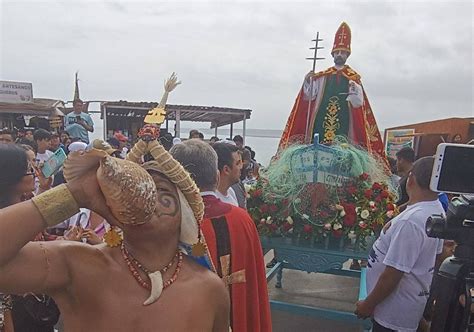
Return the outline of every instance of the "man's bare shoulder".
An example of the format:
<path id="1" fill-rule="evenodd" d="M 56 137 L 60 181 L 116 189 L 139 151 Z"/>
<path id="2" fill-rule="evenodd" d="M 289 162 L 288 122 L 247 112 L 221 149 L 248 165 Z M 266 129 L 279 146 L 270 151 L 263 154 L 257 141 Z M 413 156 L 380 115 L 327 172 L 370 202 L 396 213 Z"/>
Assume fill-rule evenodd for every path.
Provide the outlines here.
<path id="1" fill-rule="evenodd" d="M 80 242 L 72 241 L 60 240 L 55 241 L 50 241 L 45 243 L 48 250 L 52 250 L 57 252 L 64 256 L 67 261 L 73 261 L 75 265 L 82 264 L 86 264 L 90 266 L 93 264 L 110 262 L 112 258 L 110 251 L 111 248 L 108 248 L 105 244 L 95 245 L 91 245 Z"/>
<path id="2" fill-rule="evenodd" d="M 184 266 L 185 270 L 183 271 L 186 275 L 186 281 L 190 282 L 190 284 L 194 285 L 199 288 L 201 292 L 205 292 L 210 300 L 217 306 L 227 302 L 228 292 L 222 279 L 214 272 L 202 266 L 191 259 L 186 257 Z"/>
<path id="3" fill-rule="evenodd" d="M 185 257 L 185 264 L 183 264 L 183 274 L 188 282 L 198 285 L 204 289 L 207 290 L 211 289 L 214 290 L 222 287 L 225 288 L 222 279 L 214 272 L 208 269 L 197 263 L 193 260 L 191 258 Z"/>

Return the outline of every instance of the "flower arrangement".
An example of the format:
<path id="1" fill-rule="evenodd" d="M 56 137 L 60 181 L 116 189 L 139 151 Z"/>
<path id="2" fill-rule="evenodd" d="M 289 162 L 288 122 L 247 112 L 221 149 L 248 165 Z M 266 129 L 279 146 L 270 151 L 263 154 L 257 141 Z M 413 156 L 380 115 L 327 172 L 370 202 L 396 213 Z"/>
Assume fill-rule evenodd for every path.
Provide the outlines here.
<path id="1" fill-rule="evenodd" d="M 302 239 L 322 243 L 330 239 L 341 240 L 353 244 L 357 242 L 363 249 L 367 246 L 366 238 L 378 233 L 386 222 L 398 213 L 394 202 L 395 198 L 386 184 L 371 181 L 369 174 L 363 173 L 358 177 L 349 179 L 340 186 L 331 186 L 318 183 L 307 183 L 297 197 L 288 197 L 284 199 L 278 199 L 267 189 L 265 180 L 260 179 L 253 187 L 248 188 L 248 211 L 255 222 L 260 235 L 265 236 L 282 236 Z"/>

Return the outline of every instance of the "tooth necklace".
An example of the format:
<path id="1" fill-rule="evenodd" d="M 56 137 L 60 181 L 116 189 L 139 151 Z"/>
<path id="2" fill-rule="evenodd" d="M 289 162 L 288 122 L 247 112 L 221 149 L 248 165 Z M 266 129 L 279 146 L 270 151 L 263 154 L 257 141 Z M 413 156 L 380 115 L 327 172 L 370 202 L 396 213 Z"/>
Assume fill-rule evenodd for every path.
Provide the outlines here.
<path id="1" fill-rule="evenodd" d="M 158 271 L 152 272 L 145 267 L 127 250 L 123 242 L 122 241 L 121 248 L 122 255 L 132 275 L 139 285 L 148 290 L 150 290 L 150 297 L 142 304 L 147 305 L 154 303 L 160 296 L 163 290 L 175 282 L 181 269 L 183 258 L 183 254 L 178 250 L 169 263 L 164 267 Z M 162 274 L 166 272 L 173 264 L 176 258 L 178 256 L 178 262 L 174 273 L 170 279 L 165 282 L 163 282 Z M 137 268 L 143 271 L 150 278 L 150 284 L 142 278 L 137 270 Z"/>

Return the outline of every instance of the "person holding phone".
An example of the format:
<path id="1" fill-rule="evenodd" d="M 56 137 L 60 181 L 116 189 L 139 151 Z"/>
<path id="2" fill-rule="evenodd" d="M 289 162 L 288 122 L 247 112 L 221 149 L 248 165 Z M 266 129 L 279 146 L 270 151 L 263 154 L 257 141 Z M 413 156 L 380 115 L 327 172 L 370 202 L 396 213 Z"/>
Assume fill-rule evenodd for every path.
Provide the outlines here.
<path id="1" fill-rule="evenodd" d="M 93 121 L 91 117 L 88 113 L 83 112 L 84 108 L 84 103 L 79 97 L 79 90 L 78 86 L 77 75 L 76 76 L 76 81 L 74 98 L 73 105 L 73 112 L 66 115 L 65 120 L 65 129 L 69 134 L 71 138 L 79 138 L 83 143 L 89 144 L 89 137 L 88 133 L 94 131 L 94 125 Z"/>

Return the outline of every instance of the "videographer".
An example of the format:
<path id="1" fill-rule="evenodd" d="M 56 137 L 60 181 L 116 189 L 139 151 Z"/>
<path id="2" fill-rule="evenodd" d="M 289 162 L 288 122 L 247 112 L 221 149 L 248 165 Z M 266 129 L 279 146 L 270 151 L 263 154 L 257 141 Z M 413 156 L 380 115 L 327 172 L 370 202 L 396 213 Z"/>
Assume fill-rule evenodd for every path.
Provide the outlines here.
<path id="1" fill-rule="evenodd" d="M 428 297 L 437 255 L 442 253 L 443 240 L 428 237 L 425 231 L 426 220 L 433 214 L 443 214 L 444 210 L 438 199 L 438 194 L 430 190 L 429 185 L 434 161 L 434 157 L 425 157 L 416 161 L 408 174 L 406 187 L 409 199 L 407 208 L 398 216 L 386 224 L 379 238 L 374 244 L 369 256 L 367 272 L 367 285 L 368 297 L 363 301 L 357 302 L 355 313 L 360 318 L 373 317 L 373 332 L 384 331 L 416 331 L 424 310 Z"/>

